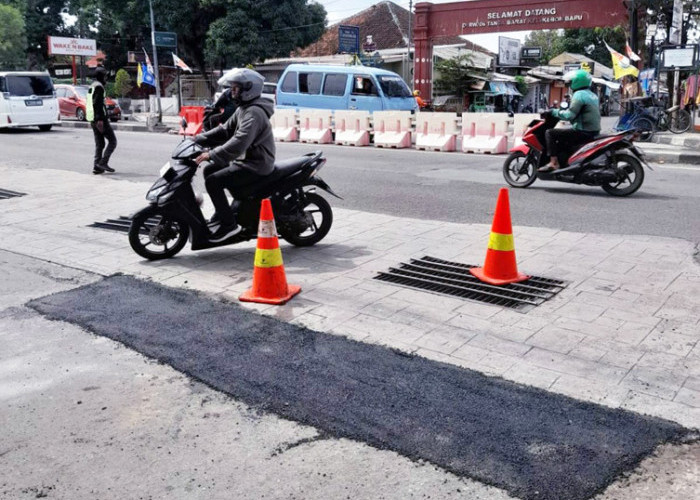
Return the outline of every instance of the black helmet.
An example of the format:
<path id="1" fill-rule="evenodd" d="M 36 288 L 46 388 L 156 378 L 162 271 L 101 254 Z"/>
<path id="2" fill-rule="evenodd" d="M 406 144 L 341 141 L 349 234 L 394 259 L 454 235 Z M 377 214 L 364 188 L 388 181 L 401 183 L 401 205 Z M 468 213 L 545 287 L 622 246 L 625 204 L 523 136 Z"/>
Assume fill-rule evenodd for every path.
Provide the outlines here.
<path id="1" fill-rule="evenodd" d="M 257 72 L 247 68 L 237 68 L 226 73 L 223 77 L 219 79 L 218 83 L 225 87 L 231 87 L 235 85 L 239 86 L 241 90 L 239 98 L 241 102 L 248 102 L 260 97 L 263 87 L 264 77 Z"/>
<path id="2" fill-rule="evenodd" d="M 106 80 L 107 72 L 105 68 L 101 66 L 97 66 L 94 71 L 93 75 L 94 79 L 99 80 L 97 81 L 103 82 Z"/>

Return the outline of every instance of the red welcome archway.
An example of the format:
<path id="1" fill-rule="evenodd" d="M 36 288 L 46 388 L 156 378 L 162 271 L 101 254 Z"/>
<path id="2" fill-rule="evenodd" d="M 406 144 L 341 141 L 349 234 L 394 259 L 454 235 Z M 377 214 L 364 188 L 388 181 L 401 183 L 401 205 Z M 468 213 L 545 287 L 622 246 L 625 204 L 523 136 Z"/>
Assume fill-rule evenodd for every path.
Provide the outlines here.
<path id="1" fill-rule="evenodd" d="M 413 34 L 415 47 L 413 85 L 424 96 L 432 96 L 432 67 L 433 41 L 443 37 L 452 37 L 460 35 L 514 31 L 615 26 L 629 22 L 627 8 L 622 0 L 550 0 L 546 1 L 502 0 L 480 0 L 473 1 L 437 4 L 426 2 L 417 3 L 415 7 L 415 22 Z"/>

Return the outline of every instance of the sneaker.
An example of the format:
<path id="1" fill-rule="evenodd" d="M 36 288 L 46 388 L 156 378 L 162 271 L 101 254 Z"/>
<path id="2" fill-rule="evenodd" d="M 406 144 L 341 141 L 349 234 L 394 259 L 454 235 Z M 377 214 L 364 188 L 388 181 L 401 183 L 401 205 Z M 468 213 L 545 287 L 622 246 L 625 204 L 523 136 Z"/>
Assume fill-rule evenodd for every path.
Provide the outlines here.
<path id="1" fill-rule="evenodd" d="M 112 173 L 115 172 L 115 169 L 114 169 L 108 165 L 100 165 L 101 168 L 106 172 Z"/>
<path id="2" fill-rule="evenodd" d="M 215 232 L 210 236 L 209 241 L 213 243 L 217 243 L 225 240 L 239 233 L 242 229 L 241 225 L 235 224 L 229 225 L 222 225 L 217 228 Z"/>
<path id="3" fill-rule="evenodd" d="M 102 167 L 98 166 L 94 166 L 93 170 L 93 174 L 97 175 L 99 174 L 103 174 L 105 171 Z"/>
<path id="4" fill-rule="evenodd" d="M 209 230 L 214 230 L 216 227 L 221 225 L 221 223 L 216 213 L 214 213 L 212 217 L 207 221 L 207 226 L 211 229 Z"/>

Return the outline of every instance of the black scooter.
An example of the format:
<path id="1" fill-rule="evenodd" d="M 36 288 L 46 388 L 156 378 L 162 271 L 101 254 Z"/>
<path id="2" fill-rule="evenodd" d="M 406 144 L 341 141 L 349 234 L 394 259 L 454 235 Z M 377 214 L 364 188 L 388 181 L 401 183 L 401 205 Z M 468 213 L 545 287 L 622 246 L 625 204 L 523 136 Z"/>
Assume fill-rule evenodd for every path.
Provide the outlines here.
<path id="1" fill-rule="evenodd" d="M 130 245 L 136 253 L 150 260 L 170 258 L 183 249 L 190 238 L 192 250 L 206 249 L 250 240 L 257 237 L 261 201 L 265 198 L 270 198 L 279 235 L 291 244 L 298 246 L 310 246 L 322 240 L 331 228 L 333 216 L 330 204 L 314 190 L 318 187 L 339 198 L 317 174 L 326 162 L 320 150 L 297 158 L 277 162 L 272 173 L 251 184 L 239 186 L 231 190 L 234 200 L 232 208 L 242 229 L 239 233 L 224 241 L 216 243 L 208 241 L 211 234 L 192 185 L 198 166 L 194 161 L 205 149 L 187 137 L 174 150 L 171 160 L 160 169 L 160 177 L 149 190 L 146 197 L 150 204 L 132 216 L 129 238 Z"/>

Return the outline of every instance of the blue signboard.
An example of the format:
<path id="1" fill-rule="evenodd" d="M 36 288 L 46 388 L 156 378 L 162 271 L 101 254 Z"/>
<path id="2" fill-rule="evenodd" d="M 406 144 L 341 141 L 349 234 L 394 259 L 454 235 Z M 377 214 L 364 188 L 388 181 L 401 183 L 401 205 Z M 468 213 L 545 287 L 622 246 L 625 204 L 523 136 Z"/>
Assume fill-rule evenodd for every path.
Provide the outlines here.
<path id="1" fill-rule="evenodd" d="M 360 28 L 357 26 L 339 25 L 338 29 L 339 49 L 339 53 L 345 53 L 358 54 L 360 50 Z"/>

